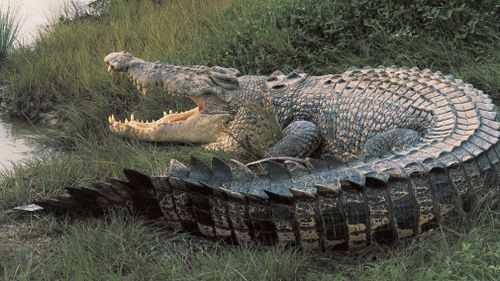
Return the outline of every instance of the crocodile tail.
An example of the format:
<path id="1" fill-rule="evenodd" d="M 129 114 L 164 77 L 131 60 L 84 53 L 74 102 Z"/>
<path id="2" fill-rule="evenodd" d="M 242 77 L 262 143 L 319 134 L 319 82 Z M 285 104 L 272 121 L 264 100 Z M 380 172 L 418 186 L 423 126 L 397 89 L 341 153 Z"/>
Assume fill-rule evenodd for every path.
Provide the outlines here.
<path id="1" fill-rule="evenodd" d="M 111 180 L 92 184 L 90 188 L 67 188 L 69 196 L 35 202 L 46 210 L 59 214 L 87 212 L 96 215 L 106 214 L 107 210 L 119 208 L 153 219 L 159 219 L 173 229 L 186 231 L 212 239 L 218 239 L 233 243 L 284 244 L 323 250 L 342 250 L 362 248 L 373 243 L 389 243 L 414 237 L 439 225 L 451 211 L 460 212 L 470 210 L 475 197 L 499 194 L 500 148 L 498 144 L 478 156 L 462 162 L 454 153 L 442 153 L 436 158 L 430 158 L 420 162 L 413 162 L 402 168 L 377 171 L 357 166 L 355 162 L 345 163 L 330 157 L 325 162 L 307 158 L 303 163 L 285 160 L 285 165 L 270 161 L 262 162 L 264 172 L 257 174 L 238 161 L 232 160 L 228 164 L 214 157 L 211 168 L 193 156 L 189 168 L 176 160 L 171 161 L 169 176 L 150 176 L 128 169 L 123 172 L 129 181 Z"/>
<path id="2" fill-rule="evenodd" d="M 128 180 L 110 179 L 104 182 L 93 182 L 90 187 L 66 187 L 67 196 L 60 196 L 54 199 L 47 199 L 35 201 L 34 204 L 42 207 L 42 211 L 53 213 L 57 215 L 76 214 L 80 214 L 84 213 L 99 216 L 106 214 L 111 210 L 121 210 L 131 214 L 135 214 L 147 217 L 153 219 L 160 217 L 162 214 L 156 199 L 150 177 L 146 175 L 131 169 L 125 169 L 124 174 Z"/>
<path id="3" fill-rule="evenodd" d="M 183 173 L 168 177 L 150 177 L 161 209 L 171 228 L 196 233 L 208 238 L 241 243 L 255 242 L 268 245 L 284 244 L 324 250 L 335 249 L 344 250 L 361 248 L 373 243 L 390 243 L 418 236 L 422 233 L 438 226 L 450 213 L 470 210 L 474 197 L 498 194 L 499 173 L 500 167 L 497 151 L 493 148 L 477 157 L 463 163 L 451 153 L 443 153 L 437 158 L 419 163 L 413 163 L 401 169 L 393 169 L 382 172 L 368 172 L 348 166 L 338 167 L 308 159 L 306 165 L 289 161 L 286 166 L 272 162 L 265 163 L 267 171 L 257 176 L 235 160 L 229 165 L 215 158 L 212 170 L 198 160 L 192 161 L 192 170 L 182 166 Z M 242 171 L 243 179 L 234 176 Z M 222 169 L 225 173 L 214 174 Z"/>

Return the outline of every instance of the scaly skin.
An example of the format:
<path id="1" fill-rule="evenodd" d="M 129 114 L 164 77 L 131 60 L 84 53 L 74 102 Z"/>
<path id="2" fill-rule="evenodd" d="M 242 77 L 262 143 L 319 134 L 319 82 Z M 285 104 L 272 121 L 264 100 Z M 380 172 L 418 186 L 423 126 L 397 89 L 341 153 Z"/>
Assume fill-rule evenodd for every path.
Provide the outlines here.
<path id="1" fill-rule="evenodd" d="M 267 78 L 251 76 L 232 76 L 211 90 L 219 99 L 212 104 L 192 94 L 192 89 L 199 89 L 201 81 L 211 85 L 222 82 L 209 78 L 210 72 L 197 72 L 190 68 L 182 68 L 183 73 L 172 78 L 163 71 L 152 70 L 151 64 L 129 56 L 129 61 L 122 59 L 123 54 L 112 54 L 106 58 L 115 71 L 127 71 L 142 83 L 156 77 L 164 84 L 174 85 L 178 92 L 192 98 L 198 103 L 210 104 L 201 109 L 216 105 L 220 111 L 230 115 L 229 128 L 242 120 L 234 112 L 232 100 L 250 100 L 272 105 L 285 131 L 285 137 L 270 149 L 270 154 L 305 156 L 315 151 L 322 153 L 322 160 L 285 160 L 284 165 L 270 160 L 261 162 L 267 172 L 258 175 L 234 159 L 229 163 L 214 159 L 211 169 L 194 157 L 189 168 L 172 159 L 169 176 L 149 176 L 130 170 L 124 170 L 129 182 L 115 180 L 94 184 L 92 188 L 67 188 L 70 196 L 37 202 L 46 209 L 59 212 L 89 210 L 99 215 L 114 206 L 123 206 L 154 219 L 160 219 L 173 228 L 197 233 L 206 237 L 233 241 L 237 243 L 255 241 L 265 244 L 283 243 L 319 249 L 349 249 L 363 247 L 375 242 L 380 243 L 391 242 L 417 236 L 438 225 L 454 210 L 460 212 L 471 208 L 477 198 L 497 198 L 500 190 L 500 135 L 495 106 L 487 95 L 462 81 L 425 70 L 389 67 L 354 69 L 339 75 L 312 76 L 293 72 L 286 76 L 277 71 Z M 365 158 L 352 158 L 363 153 Z M 172 67 L 160 65 L 159 69 Z"/>

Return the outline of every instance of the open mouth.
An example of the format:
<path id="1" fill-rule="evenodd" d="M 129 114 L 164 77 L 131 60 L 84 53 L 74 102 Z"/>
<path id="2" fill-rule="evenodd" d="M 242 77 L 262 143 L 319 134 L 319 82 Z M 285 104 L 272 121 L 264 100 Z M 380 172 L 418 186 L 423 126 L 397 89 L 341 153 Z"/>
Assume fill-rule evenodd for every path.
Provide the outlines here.
<path id="1" fill-rule="evenodd" d="M 149 120 L 137 120 L 133 114 L 130 115 L 130 118 L 128 118 L 123 121 L 117 120 L 114 115 L 108 116 L 108 121 L 111 128 L 117 128 L 124 125 L 133 125 L 141 127 L 142 126 L 155 126 L 175 124 L 179 123 L 184 122 L 201 114 L 200 109 L 198 106 L 190 110 L 182 112 L 172 112 L 172 109 L 168 113 L 163 111 L 163 117 L 157 120 L 147 121 Z"/>
<path id="2" fill-rule="evenodd" d="M 108 120 L 111 130 L 125 126 L 133 125 L 139 127 L 146 127 L 174 124 L 184 122 L 196 116 L 200 115 L 205 106 L 205 102 L 201 99 L 190 97 L 189 98 L 194 102 L 196 107 L 190 110 L 174 113 L 171 109 L 168 113 L 163 111 L 163 117 L 157 120 L 137 120 L 133 114 L 128 118 L 122 121 L 116 119 L 114 115 L 109 116 Z M 128 67 L 121 67 L 107 61 L 108 71 L 111 75 L 118 73 L 124 73 L 128 72 L 128 77 L 143 95 L 147 95 L 149 86 L 155 86 L 163 88 L 162 81 L 159 79 L 151 79 L 148 81 L 141 81 L 144 79 L 139 79 L 138 75 L 135 75 L 128 71 Z"/>
<path id="3" fill-rule="evenodd" d="M 188 79 L 181 73 L 172 73 L 163 70 L 170 65 L 163 66 L 159 64 L 147 62 L 138 58 L 134 58 L 130 53 L 121 52 L 108 54 L 104 60 L 107 64 L 109 74 L 127 73 L 129 78 L 141 93 L 146 95 L 151 87 L 158 87 L 167 91 L 169 95 L 187 97 L 194 102 L 195 106 L 193 109 L 181 112 L 164 112 L 162 117 L 157 120 L 137 120 L 133 114 L 124 120 L 119 120 L 113 115 L 109 116 L 108 121 L 110 131 L 119 135 L 134 137 L 142 140 L 156 142 L 187 143 L 206 144 L 216 141 L 232 116 L 220 108 L 219 99 L 208 87 L 192 87 L 195 92 L 188 91 L 178 79 Z"/>
<path id="4" fill-rule="evenodd" d="M 216 140 L 220 133 L 222 128 L 230 116 L 227 114 L 201 114 L 200 107 L 196 107 L 190 110 L 182 112 L 164 112 L 164 116 L 157 120 L 151 121 L 143 120 L 137 120 L 133 114 L 128 118 L 123 121 L 118 120 L 112 115 L 108 118 L 110 131 L 119 135 L 136 137 L 142 140 L 157 142 L 197 143 L 203 144 L 212 142 Z"/>

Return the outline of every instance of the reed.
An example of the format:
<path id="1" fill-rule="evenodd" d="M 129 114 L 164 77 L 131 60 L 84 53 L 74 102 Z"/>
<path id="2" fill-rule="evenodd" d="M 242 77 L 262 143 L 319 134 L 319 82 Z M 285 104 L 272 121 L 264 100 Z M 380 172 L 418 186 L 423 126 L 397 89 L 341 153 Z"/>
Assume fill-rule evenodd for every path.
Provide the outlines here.
<path id="1" fill-rule="evenodd" d="M 8 54 L 13 48 L 16 42 L 20 29 L 20 24 L 17 11 L 9 4 L 5 7 L 0 7 L 0 62 L 4 60 Z"/>

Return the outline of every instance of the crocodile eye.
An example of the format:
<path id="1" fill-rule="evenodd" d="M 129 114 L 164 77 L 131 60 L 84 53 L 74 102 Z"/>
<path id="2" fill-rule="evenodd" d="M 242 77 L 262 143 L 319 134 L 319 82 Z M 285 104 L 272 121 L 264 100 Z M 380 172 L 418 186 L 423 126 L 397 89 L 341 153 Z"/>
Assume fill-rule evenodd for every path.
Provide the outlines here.
<path id="1" fill-rule="evenodd" d="M 287 86 L 284 84 L 279 84 L 272 86 L 272 89 L 276 89 L 275 90 L 284 88 Z"/>

